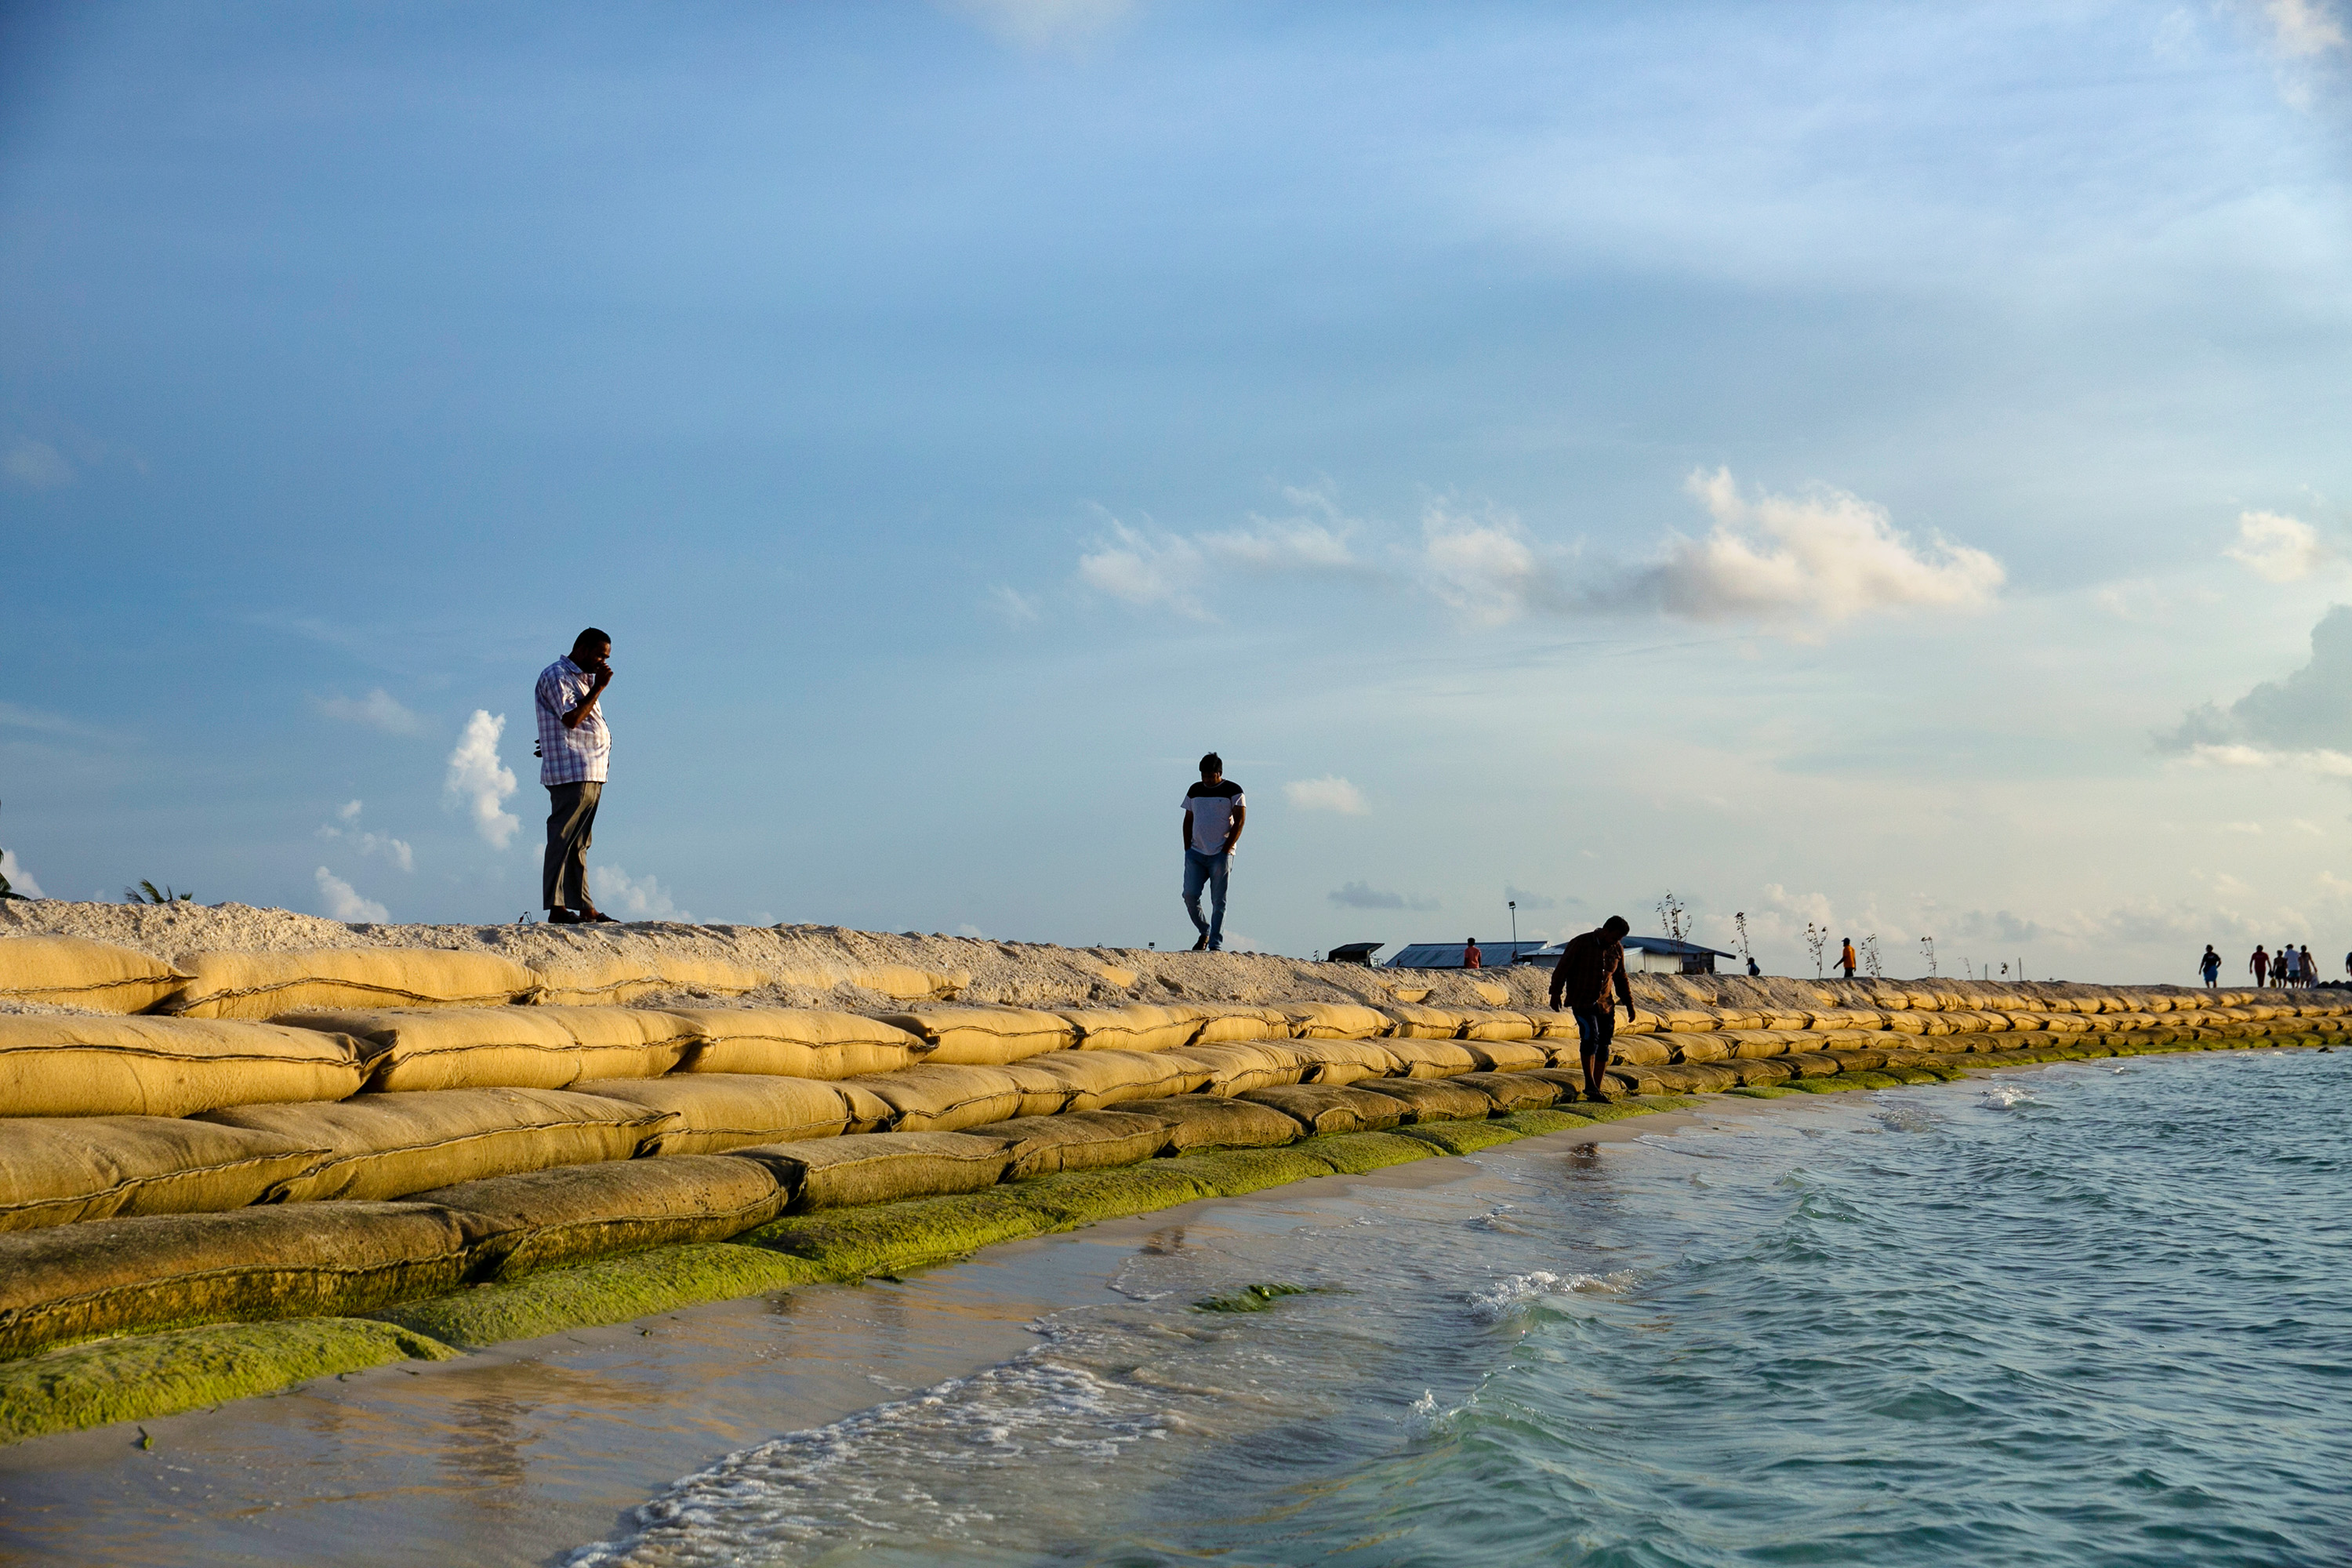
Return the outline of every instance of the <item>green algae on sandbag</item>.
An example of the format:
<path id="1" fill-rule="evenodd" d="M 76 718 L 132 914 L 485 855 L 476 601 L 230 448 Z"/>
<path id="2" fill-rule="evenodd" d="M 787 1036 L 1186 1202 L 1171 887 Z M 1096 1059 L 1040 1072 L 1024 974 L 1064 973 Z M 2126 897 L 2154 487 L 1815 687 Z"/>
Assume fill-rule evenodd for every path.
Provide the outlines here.
<path id="1" fill-rule="evenodd" d="M 1241 1148 L 1183 1155 L 1161 1162 L 1162 1168 L 1181 1173 L 1208 1185 L 1216 1195 L 1231 1197 L 1334 1173 L 1329 1163 L 1293 1146 L 1271 1148 Z"/>
<path id="2" fill-rule="evenodd" d="M 1405 1118 L 1406 1109 L 1402 1101 L 1370 1091 L 1323 1083 L 1270 1087 L 1251 1091 L 1238 1098 L 1269 1107 L 1292 1118 L 1303 1131 L 1312 1133 L 1339 1133 L 1394 1126 Z"/>
<path id="3" fill-rule="evenodd" d="M 1583 1114 L 1558 1110 L 1538 1110 L 1517 1111 L 1496 1119 L 1486 1126 L 1507 1128 L 1526 1137 L 1538 1137 L 1591 1126 L 1594 1119 Z"/>
<path id="4" fill-rule="evenodd" d="M 1464 1087 L 1449 1079 L 1370 1079 L 1354 1086 L 1368 1091 L 1401 1100 L 1409 1110 L 1409 1121 L 1415 1122 L 1483 1121 L 1494 1108 L 1491 1100 L 1473 1087 Z"/>
<path id="5" fill-rule="evenodd" d="M 1299 1135 L 1298 1122 L 1279 1110 L 1247 1100 L 1206 1095 L 1186 1095 L 1154 1100 L 1122 1102 L 1120 1113 L 1153 1116 L 1170 1127 L 1170 1149 L 1178 1152 L 1211 1148 L 1273 1148 L 1289 1143 Z"/>
<path id="6" fill-rule="evenodd" d="M 894 1132 L 862 1134 L 844 1139 L 755 1146 L 730 1151 L 728 1156 L 762 1163 L 782 1183 L 788 1205 L 796 1212 L 978 1192 L 998 1184 L 1013 1161 L 1016 1142 L 962 1132 Z"/>
<path id="7" fill-rule="evenodd" d="M 782 1210 L 787 1194 L 772 1171 L 759 1162 L 720 1155 L 688 1155 L 566 1167 L 454 1184 L 419 1195 L 417 1202 L 436 1204 L 464 1216 L 477 1236 L 478 1269 L 486 1265 L 491 1278 L 510 1278 L 552 1265 L 659 1246 L 719 1241 L 767 1223 Z"/>
<path id="8" fill-rule="evenodd" d="M 1548 1108 L 1563 1098 L 1562 1069 L 1544 1069 L 1538 1071 L 1514 1072 L 1482 1071 L 1460 1075 L 1444 1081 L 1474 1089 L 1486 1096 L 1497 1114 L 1521 1110 Z"/>
<path id="9" fill-rule="evenodd" d="M 1156 1156 L 1170 1145 L 1170 1125 L 1154 1117 L 1111 1110 L 1070 1111 L 1049 1117 L 1024 1118 L 990 1125 L 983 1132 L 954 1136 L 983 1136 L 1003 1143 L 1010 1160 L 1003 1179 L 1019 1180 L 1066 1171 L 1118 1167 Z"/>
<path id="10" fill-rule="evenodd" d="M 0 1365 L 0 1443 L 124 1421 L 148 1419 L 289 1388 L 311 1379 L 415 1359 L 445 1361 L 460 1353 L 435 1337 L 393 1323 L 346 1318 L 313 1318 L 289 1321 L 213 1325 L 110 1339 Z"/>
<path id="11" fill-rule="evenodd" d="M 1899 1087 L 1898 1081 L 1877 1073 L 1841 1073 L 1824 1077 L 1795 1079 L 1789 1080 L 1790 1087 L 1811 1093 L 1832 1093 L 1882 1088 Z"/>
<path id="12" fill-rule="evenodd" d="M 1465 1155 L 1519 1140 L 1526 1135 L 1496 1121 L 1423 1121 L 1398 1130 L 1401 1135 L 1418 1139 L 1450 1155 Z"/>
<path id="13" fill-rule="evenodd" d="M 991 1244 L 1039 1235 L 1054 1227 L 1040 1208 L 1020 1203 L 1003 1189 L 983 1192 L 819 1212 L 786 1217 L 735 1238 L 736 1243 L 772 1249 L 812 1263 L 828 1279 L 853 1279 L 874 1274 L 895 1274 L 965 1257 Z"/>
<path id="14" fill-rule="evenodd" d="M 1726 1091 L 1729 1095 L 1759 1099 L 1782 1098 L 1802 1092 L 1798 1089 L 1788 1087 L 1788 1079 L 1779 1083 L 1750 1085 Z"/>
<path id="15" fill-rule="evenodd" d="M 1003 1194 L 1045 1217 L 1052 1229 L 1065 1229 L 1160 1209 L 1220 1194 L 1215 1187 L 1173 1161 L 1152 1160 L 1119 1169 L 1060 1173 L 1005 1185 Z"/>
<path id="16" fill-rule="evenodd" d="M 110 1219 L 0 1235 L 0 1359 L 96 1336 L 220 1321 L 355 1315 L 406 1299 L 446 1292 L 466 1277 L 479 1234 L 468 1217 L 422 1203 L 341 1202 L 263 1206 L 215 1215 L 176 1215 Z"/>
<path id="17" fill-rule="evenodd" d="M 1434 1156 L 1438 1150 L 1429 1142 L 1392 1132 L 1372 1131 L 1324 1135 L 1305 1140 L 1293 1147 L 1327 1163 L 1337 1174 L 1359 1174 Z"/>
<path id="18" fill-rule="evenodd" d="M 513 1282 L 480 1284 L 454 1293 L 378 1311 L 371 1316 L 457 1346 L 474 1348 L 575 1329 L 620 1323 L 702 1302 L 737 1299 L 827 1279 L 826 1274 L 808 1260 L 768 1248 L 721 1242 L 669 1247 L 549 1269 Z"/>

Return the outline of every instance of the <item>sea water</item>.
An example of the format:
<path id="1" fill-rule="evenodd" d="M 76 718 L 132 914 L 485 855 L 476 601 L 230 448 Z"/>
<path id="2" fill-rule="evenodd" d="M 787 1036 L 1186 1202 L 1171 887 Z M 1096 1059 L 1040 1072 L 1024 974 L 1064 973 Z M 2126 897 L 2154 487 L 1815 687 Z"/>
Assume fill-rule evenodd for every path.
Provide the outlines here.
<path id="1" fill-rule="evenodd" d="M 856 1415 L 743 1447 L 663 1490 L 562 1561 L 583 1568 L 845 1563 L 1830 1563 L 2339 1564 L 2352 1561 L 2352 1186 L 2346 1175 L 2352 1053 L 2259 1052 L 2103 1060 L 1914 1089 L 1781 1100 L 1668 1135 L 1596 1146 L 1562 1136 L 1489 1152 L 1477 1180 L 1367 1190 L 1302 1221 L 1297 1208 L 1234 1204 L 1156 1233 L 1118 1273 L 1112 1300 L 1042 1317 L 1026 1352 L 973 1375 L 902 1390 Z M 1225 1312 L 1253 1283 L 1299 1289 Z"/>

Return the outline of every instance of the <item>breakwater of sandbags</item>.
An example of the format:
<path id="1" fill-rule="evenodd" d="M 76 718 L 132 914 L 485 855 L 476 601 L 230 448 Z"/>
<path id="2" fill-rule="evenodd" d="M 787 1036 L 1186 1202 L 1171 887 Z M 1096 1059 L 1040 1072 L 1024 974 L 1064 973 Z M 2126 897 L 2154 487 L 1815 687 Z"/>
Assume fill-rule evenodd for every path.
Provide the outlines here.
<path id="1" fill-rule="evenodd" d="M 495 951 L 506 928 L 426 928 L 439 942 L 228 950 L 203 910 L 180 921 L 184 945 L 132 945 L 66 931 L 1 931 L 0 1120 L 0 1434 L 15 1436 L 214 1402 L 314 1375 L 730 1295 L 920 1266 L 1001 1240 L 1304 1178 L 1454 1153 L 1727 1092 L 1757 1096 L 1938 1081 L 1974 1068 L 2145 1051 L 2329 1043 L 2347 1025 L 2337 993 L 1637 976 L 1642 1016 L 1621 1027 L 1611 1104 L 1581 1101 L 1573 1020 L 1543 1005 L 1540 972 L 1400 973 L 1260 957 L 1060 949 L 838 932 L 534 932 L 520 952 Z"/>

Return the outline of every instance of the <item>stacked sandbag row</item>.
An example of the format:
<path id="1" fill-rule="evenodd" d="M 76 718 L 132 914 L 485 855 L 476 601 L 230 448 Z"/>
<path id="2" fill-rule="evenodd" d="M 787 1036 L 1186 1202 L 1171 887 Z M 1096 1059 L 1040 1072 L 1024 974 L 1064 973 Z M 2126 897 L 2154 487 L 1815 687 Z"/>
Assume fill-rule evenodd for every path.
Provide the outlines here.
<path id="1" fill-rule="evenodd" d="M 620 1005 L 659 993 L 688 992 L 716 997 L 740 996 L 777 983 L 826 989 L 844 983 L 902 1000 L 952 996 L 971 977 L 887 964 L 779 974 L 715 957 L 663 953 L 642 959 L 593 952 L 523 964 L 495 953 L 457 950 L 380 947 L 260 952 L 200 951 L 171 963 L 134 950 L 67 936 L 29 936 L 0 941 L 0 1001 L 28 1001 L 113 1014 L 165 1013 L 196 1018 L 264 1019 L 291 1011 L 349 1008 L 512 1005 Z"/>

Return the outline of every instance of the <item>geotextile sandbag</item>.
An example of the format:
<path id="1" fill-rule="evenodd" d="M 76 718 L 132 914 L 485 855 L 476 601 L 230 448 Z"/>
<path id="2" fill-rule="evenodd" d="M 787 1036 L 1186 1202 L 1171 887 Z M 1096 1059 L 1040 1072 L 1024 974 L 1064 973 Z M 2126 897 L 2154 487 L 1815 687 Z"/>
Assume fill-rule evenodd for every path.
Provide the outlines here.
<path id="1" fill-rule="evenodd" d="M 1066 1095 L 1059 1110 L 1070 1112 L 1094 1111 L 1123 1100 L 1159 1098 L 1199 1091 L 1212 1078 L 1212 1068 L 1182 1052 L 1096 1050 L 1044 1053 L 1006 1068 L 1046 1075 L 1066 1088 Z"/>
<path id="2" fill-rule="evenodd" d="M 324 1147 L 278 1135 L 176 1118 L 122 1116 L 0 1120 L 0 1232 L 118 1216 L 222 1211 L 255 1204 L 276 1183 L 299 1175 L 325 1154 Z"/>
<path id="3" fill-rule="evenodd" d="M 995 1137 L 957 1132 L 887 1132 L 815 1142 L 751 1146 L 730 1151 L 724 1158 L 759 1164 L 781 1184 L 786 1205 L 795 1212 L 980 1191 L 996 1184 L 1015 1159 L 1014 1145 Z"/>
<path id="4" fill-rule="evenodd" d="M 1055 1014 L 1021 1007 L 971 1005 L 926 1007 L 883 1016 L 882 1021 L 919 1037 L 933 1047 L 924 1059 L 928 1065 L 967 1067 L 998 1066 L 1045 1052 L 1071 1047 L 1076 1034 L 1072 1025 Z"/>
<path id="5" fill-rule="evenodd" d="M 0 1359 L 102 1335 L 217 1321 L 357 1314 L 408 1298 L 446 1292 L 466 1277 L 478 1232 L 459 1215 L 425 1203 L 264 1205 L 227 1213 L 122 1217 L 0 1235 Z"/>
<path id="6" fill-rule="evenodd" d="M 1492 1102 L 1494 1114 L 1505 1114 L 1520 1110 L 1547 1107 L 1559 1100 L 1562 1089 L 1555 1078 L 1558 1068 L 1533 1071 L 1501 1072 L 1483 1071 L 1459 1076 L 1445 1081 L 1474 1090 L 1486 1097 Z"/>
<path id="7" fill-rule="evenodd" d="M 890 1105 L 892 1129 L 904 1131 L 947 1131 L 1007 1120 L 1022 1112 L 1024 1089 L 1003 1069 L 976 1066 L 927 1064 L 897 1072 L 861 1076 L 845 1080 Z"/>
<path id="8" fill-rule="evenodd" d="M 1304 1042 L 1281 1040 L 1188 1046 L 1179 1052 L 1162 1053 L 1204 1075 L 1195 1092 L 1228 1098 L 1258 1088 L 1299 1082 L 1314 1064 L 1301 1050 Z"/>
<path id="9" fill-rule="evenodd" d="M 1076 1049 L 1150 1052 L 1179 1048 L 1190 1043 L 1199 1033 L 1202 1023 L 1187 1009 L 1139 1004 L 1115 1007 L 1055 1009 L 1055 1013 L 1073 1027 Z"/>
<path id="10" fill-rule="evenodd" d="M 1672 1037 L 1675 1061 L 1683 1063 L 1701 1063 L 1723 1060 L 1733 1055 L 1733 1042 L 1725 1036 L 1718 1035 L 1678 1035 Z"/>
<path id="11" fill-rule="evenodd" d="M 838 1011 L 772 1007 L 665 1010 L 688 1026 L 695 1036 L 677 1069 L 686 1073 L 767 1074 L 789 1078 L 832 1080 L 861 1074 L 893 1071 L 915 1065 L 930 1056 L 929 1041 L 880 1019 Z"/>
<path id="12" fill-rule="evenodd" d="M 169 963 L 132 949 L 69 936 L 28 935 L 0 939 L 0 1000 L 46 1003 L 106 1013 L 129 1014 L 144 1012 L 180 991 L 190 977 Z"/>
<path id="13" fill-rule="evenodd" d="M 0 1116 L 180 1115 L 252 1101 L 337 1100 L 357 1091 L 365 1079 L 358 1043 L 348 1037 L 255 1023 L 153 1017 L 99 1017 L 33 1015 L 0 1016 Z"/>
<path id="14" fill-rule="evenodd" d="M 1545 1067 L 1550 1064 L 1550 1053 L 1541 1046 L 1525 1037 L 1496 1038 L 1465 1036 L 1462 1043 L 1482 1071 L 1517 1071 Z"/>
<path id="15" fill-rule="evenodd" d="M 585 1080 L 574 1086 L 576 1092 L 614 1100 L 668 1116 L 639 1146 L 640 1154 L 661 1156 L 715 1153 L 740 1146 L 840 1136 L 849 1122 L 849 1108 L 836 1087 L 829 1082 L 754 1074 L 710 1073 L 644 1079 Z"/>
<path id="16" fill-rule="evenodd" d="M 1739 1085 L 1743 1081 L 1738 1072 L 1721 1063 L 1696 1062 L 1665 1067 L 1654 1069 L 1662 1084 L 1672 1093 L 1718 1093 Z"/>
<path id="17" fill-rule="evenodd" d="M 1200 1026 L 1191 1043 L 1197 1045 L 1244 1043 L 1292 1037 L 1291 1020 L 1269 1007 L 1231 1004 L 1193 1004 L 1187 1009 L 1196 1016 Z"/>
<path id="18" fill-rule="evenodd" d="M 1365 1090 L 1397 1100 L 1409 1108 L 1408 1121 L 1415 1122 L 1486 1119 L 1494 1108 L 1489 1097 L 1474 1088 L 1463 1087 L 1454 1079 L 1372 1079 L 1360 1086 Z"/>
<path id="19" fill-rule="evenodd" d="M 1289 1049 L 1303 1065 L 1299 1081 L 1342 1086 L 1368 1079 L 1400 1076 L 1399 1059 L 1389 1048 L 1390 1041 L 1305 1038 L 1290 1042 Z M 1461 1051 L 1456 1046 L 1449 1051 Z"/>
<path id="20" fill-rule="evenodd" d="M 1289 1021 L 1293 1037 L 1302 1039 L 1370 1039 L 1387 1035 L 1393 1027 L 1393 1022 L 1386 1014 L 1366 1005 L 1347 1003 L 1295 1003 L 1276 1005 L 1275 1010 Z"/>
<path id="21" fill-rule="evenodd" d="M 378 947 L 273 952 L 206 952 L 185 955 L 181 962 L 191 979 L 169 1005 L 172 1012 L 186 1017 L 258 1019 L 293 1011 L 440 1006 L 495 1006 L 530 1000 L 538 992 L 537 979 L 520 964 L 492 953 L 431 949 Z"/>
<path id="22" fill-rule="evenodd" d="M 1444 1039 L 1458 1037 L 1465 1024 L 1464 1015 L 1450 1009 L 1398 1001 L 1387 1004 L 1381 1009 L 1393 1022 L 1393 1035 L 1399 1037 Z"/>
<path id="23" fill-rule="evenodd" d="M 1628 1037 L 1620 1036 L 1612 1039 L 1611 1047 L 1612 1060 L 1630 1065 L 1651 1066 L 1664 1065 L 1674 1059 L 1677 1037 L 1670 1035 Z M 1564 1042 L 1552 1048 L 1554 1065 L 1565 1068 L 1579 1067 L 1581 1058 L 1581 1045 Z"/>
<path id="24" fill-rule="evenodd" d="M 685 1021 L 664 1014 L 612 1006 L 499 1007 L 304 1011 L 278 1016 L 273 1023 L 347 1035 L 360 1041 L 371 1088 L 381 1092 L 485 1088 L 563 1089 L 581 1079 L 657 1077 L 677 1066 L 693 1036 Z"/>
<path id="25" fill-rule="evenodd" d="M 1245 1099 L 1197 1094 L 1160 1100 L 1126 1102 L 1119 1108 L 1122 1114 L 1150 1116 L 1168 1125 L 1171 1151 L 1206 1148 L 1266 1148 L 1288 1144 L 1300 1135 L 1299 1122 L 1286 1113 Z"/>
<path id="26" fill-rule="evenodd" d="M 1310 1134 L 1346 1132 L 1393 1127 L 1405 1118 L 1403 1102 L 1366 1090 L 1321 1084 L 1302 1084 L 1252 1090 L 1241 1099 L 1283 1112 Z"/>
<path id="27" fill-rule="evenodd" d="M 728 959 L 665 952 L 654 959 L 662 991 L 712 996 L 739 996 L 764 987 L 773 979 L 768 973 Z"/>
<path id="28" fill-rule="evenodd" d="M 1066 1170 L 1097 1169 L 1126 1165 L 1157 1156 L 1171 1146 L 1171 1126 L 1157 1117 L 1114 1110 L 1084 1110 L 1046 1117 L 1023 1118 L 990 1125 L 982 1132 L 957 1135 L 994 1139 L 1003 1143 L 1011 1158 L 1002 1179 L 1020 1180 Z"/>
<path id="29" fill-rule="evenodd" d="M 369 1093 L 341 1102 L 240 1106 L 205 1112 L 198 1119 L 223 1126 L 246 1128 L 324 1147 L 330 1152 L 299 1174 L 273 1187 L 270 1201 L 384 1200 L 449 1184 L 585 1163 L 630 1160 L 668 1121 L 668 1113 L 602 1097 L 561 1090 L 491 1088 L 412 1093 Z"/>
<path id="30" fill-rule="evenodd" d="M 1776 1059 L 1788 1068 L 1793 1077 L 1812 1078 L 1832 1076 L 1840 1070 L 1837 1059 L 1825 1053 L 1791 1051 Z"/>
<path id="31" fill-rule="evenodd" d="M 1428 1079 L 1440 1079 L 1478 1069 L 1478 1059 L 1462 1043 L 1454 1041 L 1390 1039 L 1380 1043 L 1398 1065 L 1391 1076 Z"/>
<path id="32" fill-rule="evenodd" d="M 1467 1041 L 1486 1041 L 1507 1042 L 1532 1040 L 1540 1033 L 1538 1024 L 1525 1013 L 1497 1008 L 1470 1011 L 1464 1014 L 1465 1023 L 1460 1037 Z"/>
<path id="33" fill-rule="evenodd" d="M 720 1241 L 765 1224 L 780 1214 L 786 1195 L 773 1171 L 764 1164 L 724 1155 L 685 1155 L 661 1160 L 625 1161 L 553 1168 L 437 1187 L 417 1197 L 462 1216 L 476 1237 L 477 1269 L 493 1279 L 511 1278 L 542 1267 L 646 1247 Z"/>
<path id="34" fill-rule="evenodd" d="M 1833 1049 L 1822 1053 L 1837 1063 L 1841 1071 L 1853 1072 L 1874 1070 L 1885 1067 L 1888 1053 L 1884 1049 Z"/>
<path id="35" fill-rule="evenodd" d="M 548 1005 L 622 1005 L 665 988 L 658 969 L 650 962 L 630 959 L 615 952 L 585 951 L 533 958 L 524 962 L 539 986 L 538 1003 Z"/>

